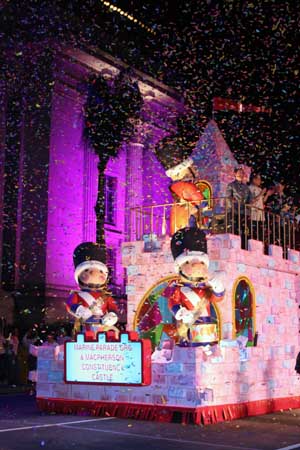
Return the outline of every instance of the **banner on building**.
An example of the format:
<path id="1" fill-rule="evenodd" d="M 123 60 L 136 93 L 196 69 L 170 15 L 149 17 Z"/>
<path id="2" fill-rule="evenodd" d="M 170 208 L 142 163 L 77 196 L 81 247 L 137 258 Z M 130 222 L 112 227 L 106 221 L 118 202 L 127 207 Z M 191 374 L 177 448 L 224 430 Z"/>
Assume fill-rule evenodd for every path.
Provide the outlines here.
<path id="1" fill-rule="evenodd" d="M 213 100 L 213 111 L 228 111 L 230 110 L 241 113 L 244 112 L 267 113 L 271 113 L 272 109 L 271 108 L 267 108 L 264 106 L 257 106 L 249 104 L 247 105 L 240 102 L 229 99 L 228 98 L 214 97 Z"/>

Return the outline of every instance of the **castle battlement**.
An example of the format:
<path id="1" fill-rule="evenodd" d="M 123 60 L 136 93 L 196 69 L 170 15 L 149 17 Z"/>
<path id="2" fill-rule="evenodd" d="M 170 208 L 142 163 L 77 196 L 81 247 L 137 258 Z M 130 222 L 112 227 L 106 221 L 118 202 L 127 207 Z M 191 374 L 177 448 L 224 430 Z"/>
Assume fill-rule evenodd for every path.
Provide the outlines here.
<path id="1" fill-rule="evenodd" d="M 249 280 L 252 285 L 256 301 L 256 313 L 260 314 L 261 309 L 273 311 L 277 309 L 274 305 L 280 305 L 280 310 L 287 308 L 290 314 L 293 307 L 295 309 L 289 322 L 293 322 L 296 327 L 293 331 L 298 339 L 298 304 L 300 300 L 300 253 L 295 250 L 288 250 L 288 259 L 283 258 L 283 252 L 281 246 L 269 245 L 269 255 L 265 255 L 262 241 L 249 240 L 249 250 L 242 249 L 240 236 L 229 234 L 220 234 L 208 236 L 208 253 L 210 260 L 210 269 L 219 273 L 223 280 L 226 290 L 225 300 L 218 305 L 223 323 L 232 322 L 232 315 L 233 289 L 238 279 L 245 278 Z M 130 330 L 136 320 L 135 313 L 147 291 L 161 279 L 175 275 L 172 255 L 170 249 L 170 238 L 166 237 L 159 240 L 159 248 L 152 252 L 144 252 L 144 241 L 124 243 L 122 249 L 122 262 L 127 271 L 128 324 Z M 259 329 L 266 318 L 261 321 L 256 321 Z"/>

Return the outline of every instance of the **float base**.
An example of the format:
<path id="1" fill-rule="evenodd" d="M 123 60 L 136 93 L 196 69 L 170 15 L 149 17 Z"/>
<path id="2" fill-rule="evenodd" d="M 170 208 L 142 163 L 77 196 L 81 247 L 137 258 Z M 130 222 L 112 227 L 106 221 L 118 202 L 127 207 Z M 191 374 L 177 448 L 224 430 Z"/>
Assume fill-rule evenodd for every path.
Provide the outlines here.
<path id="1" fill-rule="evenodd" d="M 168 422 L 187 424 L 205 425 L 238 419 L 246 417 L 266 414 L 284 410 L 300 408 L 300 396 L 295 397 L 270 399 L 235 404 L 231 404 L 208 406 L 193 408 L 164 405 L 155 405 L 130 403 L 76 400 L 53 398 L 37 398 L 37 404 L 39 409 L 44 412 L 62 414 L 70 414 L 83 416 L 116 417 L 120 418 L 151 421 Z"/>

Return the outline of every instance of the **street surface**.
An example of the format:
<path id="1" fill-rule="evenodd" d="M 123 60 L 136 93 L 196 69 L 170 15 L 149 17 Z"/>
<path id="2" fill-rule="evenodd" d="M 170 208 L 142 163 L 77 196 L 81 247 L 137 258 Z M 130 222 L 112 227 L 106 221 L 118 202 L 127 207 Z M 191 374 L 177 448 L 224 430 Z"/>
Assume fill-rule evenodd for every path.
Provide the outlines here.
<path id="1" fill-rule="evenodd" d="M 0 395 L 0 450 L 32 450 L 36 449 L 67 450 L 142 450 L 175 450 L 280 450 L 300 450 L 300 410 L 294 410 L 202 427 L 190 425 L 170 424 L 109 418 L 97 418 L 82 416 L 68 416 L 43 414 L 37 410 L 34 397 L 28 394 Z"/>

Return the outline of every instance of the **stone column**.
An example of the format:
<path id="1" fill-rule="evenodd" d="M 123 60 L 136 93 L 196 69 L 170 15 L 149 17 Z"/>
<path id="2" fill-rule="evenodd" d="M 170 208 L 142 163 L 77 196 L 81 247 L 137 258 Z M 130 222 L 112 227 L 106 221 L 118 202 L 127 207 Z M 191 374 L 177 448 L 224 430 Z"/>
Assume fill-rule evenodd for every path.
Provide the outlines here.
<path id="1" fill-rule="evenodd" d="M 95 241 L 96 237 L 96 223 L 95 206 L 97 194 L 97 182 L 98 178 L 97 159 L 98 159 L 91 149 L 85 146 L 84 151 L 84 176 L 83 211 L 83 241 Z"/>
<path id="2" fill-rule="evenodd" d="M 144 145 L 139 142 L 130 142 L 127 146 L 127 166 L 126 183 L 127 187 L 126 204 L 126 213 L 125 222 L 126 238 L 131 241 L 138 239 L 139 227 L 139 220 L 141 220 L 141 213 L 138 217 L 137 209 L 133 210 L 133 208 L 142 207 L 143 203 L 143 153 Z"/>
<path id="3" fill-rule="evenodd" d="M 5 127 L 6 111 L 6 88 L 5 84 L 2 80 L 0 83 L 0 261 L 2 261 L 2 249 L 3 241 L 2 243 L 3 227 L 3 206 L 4 184 L 4 175 L 5 153 L 5 131 L 6 125 Z M 0 267 L 0 280 L 1 282 L 2 270 Z"/>

